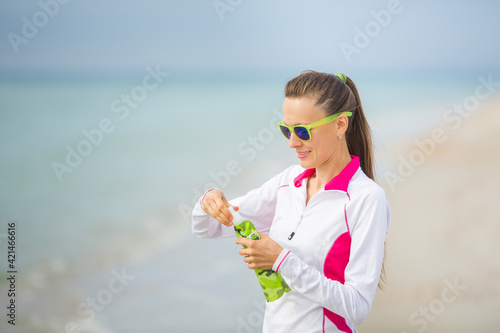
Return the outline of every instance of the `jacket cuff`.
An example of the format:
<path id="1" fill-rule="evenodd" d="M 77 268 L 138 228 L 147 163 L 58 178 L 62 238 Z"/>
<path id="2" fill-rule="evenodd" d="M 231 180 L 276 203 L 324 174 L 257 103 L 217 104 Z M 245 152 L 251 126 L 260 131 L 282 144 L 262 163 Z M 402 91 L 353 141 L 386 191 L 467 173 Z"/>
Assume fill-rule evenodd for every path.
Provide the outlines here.
<path id="1" fill-rule="evenodd" d="M 281 266 L 290 253 L 290 250 L 284 248 L 277 259 L 276 260 L 272 268 L 273 271 L 279 272 L 279 270 Z"/>

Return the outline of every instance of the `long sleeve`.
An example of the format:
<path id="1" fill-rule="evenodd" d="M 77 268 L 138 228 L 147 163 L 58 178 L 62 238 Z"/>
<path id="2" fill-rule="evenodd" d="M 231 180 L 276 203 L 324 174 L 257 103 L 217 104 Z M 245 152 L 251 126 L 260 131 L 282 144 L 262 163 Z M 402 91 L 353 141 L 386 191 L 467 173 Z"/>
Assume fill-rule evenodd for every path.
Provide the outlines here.
<path id="1" fill-rule="evenodd" d="M 360 324 L 369 313 L 375 294 L 380 275 L 382 262 L 384 255 L 384 243 L 390 220 L 390 211 L 384 192 L 380 189 L 367 196 L 361 204 L 361 209 L 353 209 L 354 212 L 346 211 L 346 217 L 352 225 L 350 233 L 351 241 L 349 260 L 344 272 L 345 280 L 344 284 L 328 278 L 317 269 L 308 265 L 293 253 L 285 249 L 276 261 L 273 269 L 280 272 L 293 291 L 303 294 L 307 298 L 327 309 L 349 320 L 355 324 Z"/>
<path id="2" fill-rule="evenodd" d="M 287 178 L 292 169 L 296 169 L 296 167 L 290 167 L 269 180 L 260 187 L 249 192 L 245 195 L 229 201 L 230 205 L 238 206 L 240 215 L 244 218 L 252 221 L 258 231 L 263 232 L 269 231 L 275 214 L 276 203 L 277 199 L 277 191 L 280 186 L 288 181 Z M 196 236 L 202 238 L 236 237 L 233 227 L 226 227 L 214 218 L 204 212 L 201 205 L 201 197 L 192 211 L 192 233 Z"/>

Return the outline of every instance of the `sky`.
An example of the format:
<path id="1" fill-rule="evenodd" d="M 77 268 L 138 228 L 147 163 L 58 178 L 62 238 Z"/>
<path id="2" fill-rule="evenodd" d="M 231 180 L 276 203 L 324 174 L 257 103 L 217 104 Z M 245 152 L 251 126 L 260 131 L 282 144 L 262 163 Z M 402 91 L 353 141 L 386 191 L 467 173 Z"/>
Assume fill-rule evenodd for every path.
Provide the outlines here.
<path id="1" fill-rule="evenodd" d="M 310 68 L 327 71 L 338 69 L 386 69 L 390 70 L 424 68 L 498 68 L 500 56 L 498 33 L 500 29 L 500 2 L 492 0 L 467 1 L 393 0 L 372 1 L 290 0 L 283 1 L 245 0 L 112 1 L 82 0 L 40 0 L 36 1 L 1 1 L 0 6 L 0 72 L 28 73 L 36 71 L 106 73 L 142 70 L 147 66 L 159 65 L 181 73 L 222 73 L 283 71 Z"/>

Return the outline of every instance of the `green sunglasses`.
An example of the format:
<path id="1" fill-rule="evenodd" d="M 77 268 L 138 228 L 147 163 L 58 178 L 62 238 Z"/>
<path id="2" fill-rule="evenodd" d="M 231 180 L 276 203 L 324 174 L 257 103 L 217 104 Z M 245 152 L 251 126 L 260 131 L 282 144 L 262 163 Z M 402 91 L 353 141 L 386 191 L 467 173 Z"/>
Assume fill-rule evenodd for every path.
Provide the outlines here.
<path id="1" fill-rule="evenodd" d="M 284 123 L 284 121 L 279 122 L 278 126 L 285 138 L 290 139 L 292 130 L 296 136 L 302 141 L 307 141 L 311 140 L 311 134 L 310 130 L 312 129 L 334 121 L 336 118 L 342 114 L 346 114 L 347 116 L 351 116 L 353 112 L 347 111 L 341 112 L 322 119 L 312 124 L 308 125 L 301 125 L 289 126 Z"/>

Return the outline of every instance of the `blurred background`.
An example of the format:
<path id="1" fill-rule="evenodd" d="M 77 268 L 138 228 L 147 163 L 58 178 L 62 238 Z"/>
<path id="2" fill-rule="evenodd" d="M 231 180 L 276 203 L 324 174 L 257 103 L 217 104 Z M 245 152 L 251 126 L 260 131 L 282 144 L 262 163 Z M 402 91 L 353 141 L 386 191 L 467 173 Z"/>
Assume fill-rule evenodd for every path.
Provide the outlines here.
<path id="1" fill-rule="evenodd" d="M 264 298 L 253 273 L 244 265 L 233 240 L 199 240 L 190 234 L 190 211 L 205 189 L 217 186 L 230 198 L 243 195 L 298 160 L 275 126 L 280 119 L 284 84 L 305 69 L 349 75 L 357 85 L 374 138 L 377 180 L 385 189 L 394 216 L 388 237 L 387 284 L 377 295 L 371 314 L 359 329 L 363 332 L 444 332 L 494 331 L 500 328 L 500 285 L 498 208 L 500 181 L 497 173 L 500 82 L 500 3 L 496 1 L 372 1 L 368 2 L 227 0 L 213 1 L 83 1 L 41 0 L 37 1 L 3 1 L 0 5 L 0 296 L 1 332 L 261 332 Z M 7 243 L 8 223 L 16 224 L 16 326 L 7 323 L 8 288 Z"/>

